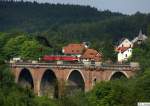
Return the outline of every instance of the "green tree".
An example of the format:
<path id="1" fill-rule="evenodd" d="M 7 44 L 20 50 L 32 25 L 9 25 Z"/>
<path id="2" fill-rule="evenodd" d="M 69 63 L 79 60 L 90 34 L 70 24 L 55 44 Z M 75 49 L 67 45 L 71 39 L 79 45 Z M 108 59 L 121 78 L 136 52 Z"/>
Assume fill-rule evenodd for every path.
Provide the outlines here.
<path id="1" fill-rule="evenodd" d="M 129 80 L 113 80 L 115 81 L 104 82 L 98 83 L 91 92 L 89 92 L 88 96 L 87 94 L 88 100 L 93 106 L 135 106 L 137 105 L 137 101 L 139 97 L 138 95 L 139 95 L 135 90 L 135 81 L 133 80 L 127 81 Z"/>
<path id="2" fill-rule="evenodd" d="M 25 59 L 33 59 L 37 60 L 42 56 L 45 54 L 49 53 L 50 52 L 52 51 L 50 49 L 39 44 L 36 40 L 31 40 L 33 41 L 25 41 L 21 46 L 20 54 L 22 58 L 23 57 Z"/>
<path id="3" fill-rule="evenodd" d="M 19 36 L 18 36 L 14 38 L 11 38 L 4 46 L 3 51 L 4 49 L 5 58 L 8 59 L 18 56 L 20 56 L 20 52 L 22 44 L 24 41 L 28 41 L 29 39 L 27 36 L 23 35 Z"/>
<path id="4" fill-rule="evenodd" d="M 60 106 L 58 105 L 57 104 L 55 100 L 53 100 L 49 99 L 51 98 L 43 97 L 35 97 L 33 100 L 36 106 Z"/>
<path id="5" fill-rule="evenodd" d="M 133 49 L 133 52 L 132 61 L 136 61 L 139 62 L 141 67 L 140 67 L 142 72 L 144 72 L 145 69 L 149 68 L 150 64 L 150 41 L 148 38 L 147 42 L 146 42 L 141 45 L 137 45 L 136 48 Z"/>
<path id="6" fill-rule="evenodd" d="M 150 102 L 150 85 L 149 87 L 150 83 L 150 68 L 147 68 L 143 74 L 136 80 L 136 84 L 135 88 L 136 88 L 135 92 L 139 93 L 139 101 L 144 102 Z"/>

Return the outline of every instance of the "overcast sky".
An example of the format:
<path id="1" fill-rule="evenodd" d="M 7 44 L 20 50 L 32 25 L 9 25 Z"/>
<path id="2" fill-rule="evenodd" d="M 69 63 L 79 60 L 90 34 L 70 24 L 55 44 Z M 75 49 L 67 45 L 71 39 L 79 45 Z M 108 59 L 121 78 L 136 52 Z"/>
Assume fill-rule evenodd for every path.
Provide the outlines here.
<path id="1" fill-rule="evenodd" d="M 126 14 L 132 14 L 138 11 L 145 13 L 150 13 L 150 0 L 38 0 L 35 1 L 41 2 L 57 3 L 69 4 L 73 4 L 88 5 L 98 8 L 100 10 L 104 10 L 108 9 L 112 11 L 125 13 Z M 28 0 L 29 1 L 34 1 L 36 0 Z"/>

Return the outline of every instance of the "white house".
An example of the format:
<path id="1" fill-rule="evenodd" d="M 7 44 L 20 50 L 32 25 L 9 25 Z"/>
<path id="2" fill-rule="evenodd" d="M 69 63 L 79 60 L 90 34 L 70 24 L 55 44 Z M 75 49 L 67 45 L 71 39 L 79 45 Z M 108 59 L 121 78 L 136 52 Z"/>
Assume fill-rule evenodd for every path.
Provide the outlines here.
<path id="1" fill-rule="evenodd" d="M 140 30 L 139 35 L 136 37 L 131 41 L 126 38 L 122 39 L 117 47 L 115 47 L 115 50 L 118 54 L 118 62 L 120 62 L 127 61 L 132 55 L 132 50 L 133 46 L 135 43 L 140 44 L 143 42 L 145 42 L 148 38 L 144 33 L 143 35 L 142 30 Z"/>
<path id="2" fill-rule="evenodd" d="M 131 47 L 127 48 L 129 47 L 120 47 L 118 51 L 118 62 L 120 62 L 127 61 L 132 55 L 132 48 Z"/>
<path id="3" fill-rule="evenodd" d="M 124 38 L 119 42 L 119 46 L 118 44 L 117 48 L 124 47 L 131 47 L 132 48 L 133 47 L 133 43 L 126 38 Z"/>
<path id="4" fill-rule="evenodd" d="M 126 38 L 125 38 L 121 40 L 119 44 L 115 49 L 115 50 L 118 54 L 117 53 L 118 61 L 119 62 L 127 61 L 132 55 L 132 51 L 133 43 L 129 40 Z"/>

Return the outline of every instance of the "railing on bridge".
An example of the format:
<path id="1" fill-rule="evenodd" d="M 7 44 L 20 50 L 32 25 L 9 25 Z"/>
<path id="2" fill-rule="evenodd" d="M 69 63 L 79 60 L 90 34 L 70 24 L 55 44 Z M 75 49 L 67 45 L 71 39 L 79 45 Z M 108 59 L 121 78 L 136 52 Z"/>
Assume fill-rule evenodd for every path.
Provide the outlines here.
<path id="1" fill-rule="evenodd" d="M 91 69 L 95 69 L 110 70 L 127 70 L 125 71 L 132 70 L 137 70 L 139 69 L 139 65 L 137 63 L 123 64 L 112 64 L 108 63 L 110 64 L 102 63 L 98 64 L 100 65 L 92 64 L 86 65 L 82 63 L 77 63 L 73 64 L 69 63 L 60 64 L 52 63 L 37 63 L 21 62 L 17 62 L 15 63 L 10 63 L 10 66 L 13 67 L 17 67 L 21 68 L 25 67 L 36 68 L 62 68 L 77 69 L 82 69 L 86 68 Z"/>
<path id="2" fill-rule="evenodd" d="M 103 69 L 108 70 L 139 70 L 140 68 L 138 63 L 130 62 L 132 63 L 117 64 L 119 63 L 112 64 L 102 63 L 101 65 Z"/>

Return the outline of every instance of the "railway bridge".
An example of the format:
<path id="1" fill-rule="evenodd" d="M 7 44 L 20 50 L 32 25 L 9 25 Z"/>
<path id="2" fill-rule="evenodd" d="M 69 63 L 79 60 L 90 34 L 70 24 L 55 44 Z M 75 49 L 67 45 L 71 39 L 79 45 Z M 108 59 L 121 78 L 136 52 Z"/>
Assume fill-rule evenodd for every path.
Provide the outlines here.
<path id="1" fill-rule="evenodd" d="M 139 67 L 134 65 L 128 64 L 106 64 L 94 65 L 92 64 L 87 66 L 83 64 L 65 64 L 45 63 L 11 63 L 10 65 L 13 73 L 15 77 L 15 82 L 19 84 L 24 87 L 28 87 L 32 89 L 35 93 L 36 94 L 40 96 L 44 95 L 51 96 L 58 96 L 63 95 L 63 91 L 64 89 L 69 92 L 70 91 L 75 89 L 79 89 L 85 91 L 90 91 L 95 84 L 96 83 L 102 81 L 108 81 L 114 79 L 123 77 L 125 78 L 129 78 L 134 76 L 139 68 Z"/>

